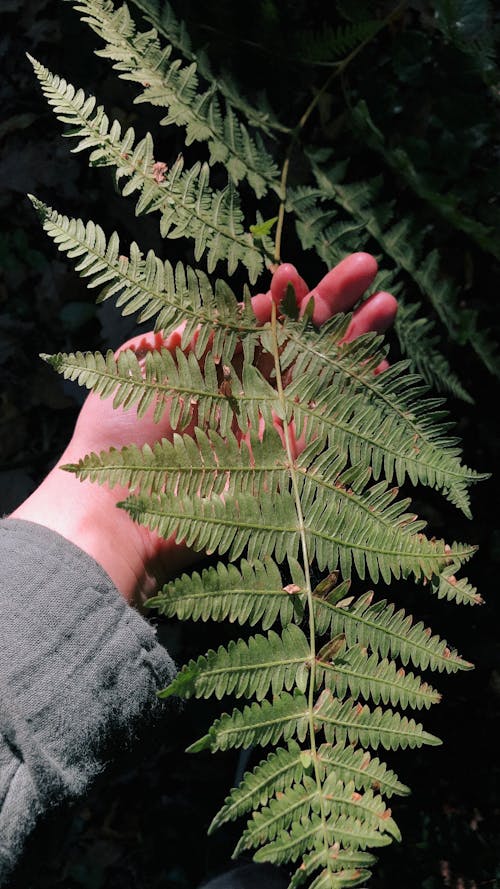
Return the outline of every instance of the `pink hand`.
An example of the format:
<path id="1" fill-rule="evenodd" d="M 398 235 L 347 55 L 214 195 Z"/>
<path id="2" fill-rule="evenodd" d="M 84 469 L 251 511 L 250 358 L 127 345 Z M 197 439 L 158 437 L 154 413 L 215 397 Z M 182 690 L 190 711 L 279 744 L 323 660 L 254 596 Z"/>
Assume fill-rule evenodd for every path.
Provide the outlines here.
<path id="1" fill-rule="evenodd" d="M 199 557 L 172 539 L 166 541 L 147 529 L 134 523 L 124 510 L 116 510 L 116 503 L 127 495 L 127 490 L 79 482 L 75 476 L 58 471 L 61 465 L 77 462 L 85 453 L 132 444 L 152 444 L 164 437 L 172 439 L 168 408 L 158 424 L 153 421 L 153 407 L 139 420 L 135 410 L 112 409 L 112 399 L 103 400 L 91 393 L 81 410 L 72 439 L 58 463 L 37 490 L 12 515 L 37 522 L 55 530 L 87 552 L 102 565 L 127 600 L 139 602 L 156 590 L 161 583 Z M 281 302 L 289 282 L 294 286 L 299 304 L 304 308 L 312 295 L 315 299 L 314 320 L 319 325 L 337 312 L 350 310 L 374 279 L 377 269 L 375 260 L 369 254 L 359 253 L 348 257 L 331 270 L 311 292 L 293 265 L 281 265 L 272 278 L 270 290 L 253 298 L 252 305 L 257 319 L 264 324 L 270 318 L 272 301 Z M 370 297 L 355 313 L 345 339 L 351 339 L 370 330 L 382 332 L 394 321 L 397 305 L 391 294 L 380 293 Z M 180 346 L 182 325 L 165 340 L 153 332 L 131 339 L 120 348 L 133 348 L 139 355 L 165 347 L 172 350 Z"/>

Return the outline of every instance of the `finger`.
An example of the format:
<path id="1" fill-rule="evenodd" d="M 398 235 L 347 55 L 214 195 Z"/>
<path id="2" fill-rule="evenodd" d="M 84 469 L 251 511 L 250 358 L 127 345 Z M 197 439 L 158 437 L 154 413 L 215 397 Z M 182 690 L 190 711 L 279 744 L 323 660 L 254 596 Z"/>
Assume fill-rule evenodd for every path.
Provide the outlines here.
<path id="1" fill-rule="evenodd" d="M 270 290 L 265 293 L 261 293 L 254 296 L 251 300 L 252 308 L 257 319 L 261 323 L 265 323 L 271 319 L 271 309 L 273 300 L 278 306 L 285 297 L 288 284 L 292 285 L 295 291 L 297 302 L 300 305 L 303 299 L 308 292 L 308 286 L 295 267 L 289 263 L 282 263 L 274 274 L 271 283 Z"/>
<path id="2" fill-rule="evenodd" d="M 386 292 L 379 292 L 369 297 L 354 313 L 352 320 L 343 339 L 343 342 L 349 342 L 362 335 L 371 332 L 382 333 L 392 326 L 396 316 L 398 307 L 397 300 L 390 294 Z"/>
<path id="3" fill-rule="evenodd" d="M 374 372 L 373 370 L 374 375 L 378 375 L 383 372 L 387 370 L 390 366 L 389 362 L 385 359 L 383 359 L 375 369 Z"/>
<path id="4" fill-rule="evenodd" d="M 119 347 L 115 352 L 115 358 L 121 353 L 127 350 L 133 350 L 136 354 L 137 359 L 143 358 L 147 352 L 160 350 L 165 344 L 165 340 L 160 332 L 149 331 L 148 333 L 138 335 L 128 340 Z"/>
<path id="5" fill-rule="evenodd" d="M 258 322 L 263 324 L 271 318 L 271 307 L 272 301 L 271 292 L 270 290 L 266 293 L 260 293 L 251 298 L 252 309 Z"/>
<path id="6" fill-rule="evenodd" d="M 148 352 L 164 349 L 175 352 L 177 348 L 181 348 L 183 332 L 186 326 L 185 320 L 166 337 L 160 332 L 149 331 L 149 332 L 135 336 L 121 345 L 115 352 L 115 358 L 122 352 L 128 349 L 134 351 L 138 359 L 142 360 Z M 191 348 L 196 342 L 199 331 L 195 330 L 193 337 L 188 345 L 187 349 Z"/>
<path id="7" fill-rule="evenodd" d="M 308 286 L 304 280 L 300 275 L 294 265 L 287 263 L 283 263 L 276 271 L 273 276 L 271 283 L 271 296 L 275 303 L 279 306 L 286 295 L 288 285 L 291 284 L 294 288 L 298 305 L 300 305 L 309 290 Z"/>
<path id="8" fill-rule="evenodd" d="M 302 313 L 310 299 L 314 298 L 313 322 L 319 326 L 336 313 L 349 311 L 354 305 L 373 281 L 378 269 L 377 262 L 370 254 L 359 252 L 350 255 L 333 268 L 303 300 L 301 308 Z"/>

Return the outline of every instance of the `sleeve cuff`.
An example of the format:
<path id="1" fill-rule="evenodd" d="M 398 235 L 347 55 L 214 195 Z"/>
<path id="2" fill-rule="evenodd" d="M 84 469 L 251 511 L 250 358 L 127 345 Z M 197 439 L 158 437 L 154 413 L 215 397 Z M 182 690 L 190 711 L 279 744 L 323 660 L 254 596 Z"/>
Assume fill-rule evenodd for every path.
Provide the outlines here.
<path id="1" fill-rule="evenodd" d="M 121 746 L 132 738 L 140 723 L 164 709 L 155 694 L 176 675 L 173 660 L 157 641 L 154 629 L 125 602 L 104 570 L 89 555 L 57 533 L 33 522 L 8 518 L 0 522 L 0 881 L 19 853 L 22 842 L 39 815 L 64 798 L 80 795 L 94 776 L 101 771 L 114 745 Z"/>

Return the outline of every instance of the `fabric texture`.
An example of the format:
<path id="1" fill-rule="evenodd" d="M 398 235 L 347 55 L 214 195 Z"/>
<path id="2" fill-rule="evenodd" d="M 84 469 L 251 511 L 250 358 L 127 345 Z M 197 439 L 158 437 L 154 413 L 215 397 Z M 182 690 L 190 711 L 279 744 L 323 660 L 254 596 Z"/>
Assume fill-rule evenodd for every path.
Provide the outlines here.
<path id="1" fill-rule="evenodd" d="M 35 523 L 14 519 L 0 520 L 0 886 L 5 886 L 21 853 L 25 840 L 42 814 L 63 800 L 80 796 L 109 759 L 111 746 L 129 744 L 142 721 L 160 714 L 163 706 L 154 693 L 173 679 L 176 670 L 168 653 L 157 641 L 154 629 L 125 602 L 104 570 L 91 557 L 57 533 Z"/>

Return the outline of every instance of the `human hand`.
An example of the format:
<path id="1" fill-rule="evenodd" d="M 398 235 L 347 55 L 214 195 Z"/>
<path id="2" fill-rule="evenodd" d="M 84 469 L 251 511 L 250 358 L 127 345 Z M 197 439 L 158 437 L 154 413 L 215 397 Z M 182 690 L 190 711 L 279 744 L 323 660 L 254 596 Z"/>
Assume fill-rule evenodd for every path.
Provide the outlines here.
<path id="1" fill-rule="evenodd" d="M 35 492 L 11 516 L 30 520 L 51 528 L 73 542 L 100 563 L 127 601 L 137 603 L 154 593 L 162 582 L 199 557 L 174 539 L 164 540 L 148 529 L 134 523 L 126 512 L 115 507 L 128 493 L 124 488 L 101 486 L 79 481 L 75 476 L 59 471 L 62 465 L 76 462 L 86 453 L 133 444 L 140 446 L 174 436 L 169 419 L 168 406 L 159 422 L 154 423 L 152 406 L 141 419 L 134 410 L 113 409 L 111 399 L 103 400 L 91 393 L 80 412 L 71 441 L 53 470 Z M 369 254 L 357 253 L 347 257 L 333 269 L 311 291 L 292 264 L 282 264 L 273 275 L 269 291 L 253 296 L 252 304 L 257 320 L 263 324 L 270 319 L 272 303 L 280 303 L 290 282 L 294 287 L 301 312 L 314 296 L 313 322 L 320 325 L 338 312 L 350 311 L 373 281 L 378 267 Z M 369 331 L 382 332 L 392 324 L 397 310 L 396 300 L 390 294 L 381 292 L 371 296 L 355 312 L 345 337 L 346 342 Z M 151 332 L 128 341 L 118 350 L 133 349 L 140 359 L 149 351 L 165 348 L 173 351 L 180 346 L 182 325 L 165 339 L 158 333 Z"/>

